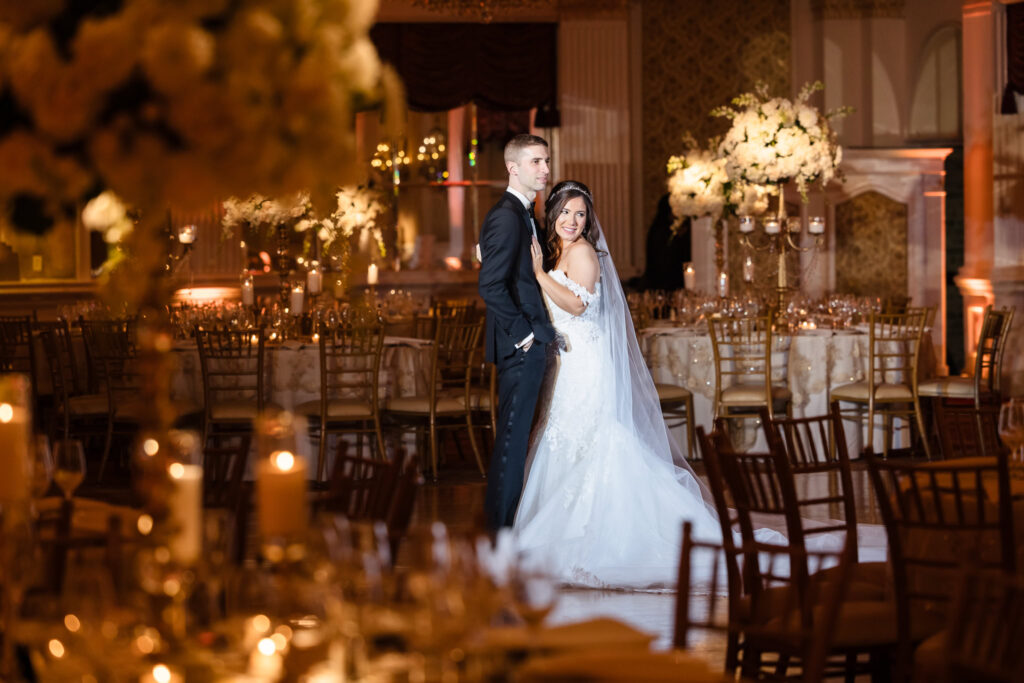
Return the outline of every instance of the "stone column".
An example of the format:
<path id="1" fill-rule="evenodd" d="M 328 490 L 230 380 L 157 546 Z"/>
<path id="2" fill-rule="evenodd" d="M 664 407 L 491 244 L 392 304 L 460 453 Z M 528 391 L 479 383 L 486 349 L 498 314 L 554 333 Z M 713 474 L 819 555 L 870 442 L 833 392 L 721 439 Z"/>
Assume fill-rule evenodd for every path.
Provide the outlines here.
<path id="1" fill-rule="evenodd" d="M 983 309 L 994 300 L 991 278 L 994 252 L 993 225 L 994 210 L 993 193 L 993 122 L 996 75 L 996 52 L 1001 41 L 996 37 L 996 14 L 1001 11 L 1001 4 L 992 0 L 965 0 L 963 7 L 963 123 L 964 169 L 964 262 L 955 279 L 964 299 L 964 347 L 969 361 L 975 348 Z"/>

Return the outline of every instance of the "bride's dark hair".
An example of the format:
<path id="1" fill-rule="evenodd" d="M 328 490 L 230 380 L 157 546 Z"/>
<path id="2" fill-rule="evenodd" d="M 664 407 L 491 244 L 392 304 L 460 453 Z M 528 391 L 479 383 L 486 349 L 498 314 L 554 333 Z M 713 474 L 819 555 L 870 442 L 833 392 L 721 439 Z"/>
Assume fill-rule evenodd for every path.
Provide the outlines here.
<path id="1" fill-rule="evenodd" d="M 561 240 L 554 228 L 556 219 L 568 201 L 573 198 L 578 197 L 582 198 L 586 207 L 586 220 L 581 236 L 585 239 L 600 253 L 597 244 L 600 233 L 599 224 L 594 211 L 592 196 L 586 185 L 577 181 L 567 180 L 556 184 L 549 195 L 545 203 L 546 231 L 546 240 L 548 255 L 549 267 L 553 267 L 558 261 L 562 252 Z"/>

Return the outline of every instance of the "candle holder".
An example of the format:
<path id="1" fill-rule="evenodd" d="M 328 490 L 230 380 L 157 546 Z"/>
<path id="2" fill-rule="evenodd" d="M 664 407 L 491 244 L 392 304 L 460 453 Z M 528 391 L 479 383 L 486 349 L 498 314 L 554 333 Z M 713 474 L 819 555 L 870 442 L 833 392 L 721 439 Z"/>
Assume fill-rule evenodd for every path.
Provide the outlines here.
<path id="1" fill-rule="evenodd" d="M 814 239 L 813 245 L 804 247 L 799 244 L 799 236 L 802 230 L 801 221 L 797 218 L 787 218 L 782 188 L 780 186 L 778 194 L 778 204 L 777 215 L 766 219 L 763 226 L 764 238 L 756 242 L 754 236 L 755 219 L 751 216 L 741 216 L 739 242 L 745 248 L 755 251 L 773 253 L 777 254 L 777 269 L 776 302 L 779 310 L 784 310 L 786 302 L 793 290 L 789 285 L 787 266 L 787 259 L 790 252 L 804 253 L 818 250 L 824 246 L 824 218 L 818 216 L 810 218 L 808 232 Z M 744 279 L 749 282 L 753 280 L 753 266 L 748 255 L 744 264 Z M 748 281 L 748 263 L 750 272 Z"/>

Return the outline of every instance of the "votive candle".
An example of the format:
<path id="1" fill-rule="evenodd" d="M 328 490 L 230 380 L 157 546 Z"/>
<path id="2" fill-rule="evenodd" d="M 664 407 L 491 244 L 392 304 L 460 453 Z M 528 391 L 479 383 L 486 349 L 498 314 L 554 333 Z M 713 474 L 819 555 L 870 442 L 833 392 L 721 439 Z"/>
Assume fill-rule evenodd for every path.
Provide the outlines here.
<path id="1" fill-rule="evenodd" d="M 778 234 L 781 229 L 781 225 L 779 220 L 775 218 L 772 218 L 765 221 L 764 227 L 765 233 L 770 234 Z"/>
<path id="2" fill-rule="evenodd" d="M 190 244 L 194 243 L 196 236 L 196 226 L 191 224 L 179 227 L 178 234 L 178 239 L 181 244 Z"/>
<path id="3" fill-rule="evenodd" d="M 809 218 L 808 231 L 810 234 L 817 235 L 823 234 L 825 227 L 825 222 L 823 217 L 819 216 L 813 216 Z"/>
<path id="4" fill-rule="evenodd" d="M 739 222 L 739 231 L 742 233 L 749 233 L 753 232 L 755 225 L 755 219 L 751 216 L 740 216 L 738 220 Z"/>

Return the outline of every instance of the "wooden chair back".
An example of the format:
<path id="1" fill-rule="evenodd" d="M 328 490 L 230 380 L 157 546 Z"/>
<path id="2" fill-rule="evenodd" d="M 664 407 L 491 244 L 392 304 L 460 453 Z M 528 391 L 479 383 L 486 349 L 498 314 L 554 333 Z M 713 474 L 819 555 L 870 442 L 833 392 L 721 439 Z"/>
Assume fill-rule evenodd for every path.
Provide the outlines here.
<path id="1" fill-rule="evenodd" d="M 320 363 L 321 398 L 322 411 L 326 414 L 327 403 L 334 399 L 359 399 L 376 408 L 379 404 L 379 375 L 384 336 L 382 320 L 378 319 L 370 321 L 344 321 L 335 331 L 325 331 L 319 339 Z"/>
<path id="2" fill-rule="evenodd" d="M 265 379 L 265 339 L 263 329 L 250 330 L 208 329 L 196 327 L 195 333 L 202 375 L 204 399 L 207 420 L 212 419 L 211 410 L 216 404 L 224 400 L 250 401 L 255 405 L 257 412 L 262 412 L 266 402 Z"/>
<path id="3" fill-rule="evenodd" d="M 786 455 L 794 480 L 800 519 L 813 516 L 838 520 L 839 524 L 825 524 L 818 526 L 805 526 L 803 532 L 805 538 L 823 533 L 844 532 L 847 538 L 857 539 L 856 501 L 847 444 L 838 404 L 834 401 L 825 415 L 795 418 L 769 415 L 766 409 L 761 409 L 761 418 L 770 450 Z M 827 475 L 828 489 L 825 494 L 808 491 L 808 487 L 820 480 L 819 474 Z M 857 562 L 857 544 L 853 543 L 854 561 Z M 813 515 L 824 508 L 827 515 Z"/>
<path id="4" fill-rule="evenodd" d="M 947 668 L 953 681 L 979 681 L 1011 683 L 1024 680 L 1024 623 L 1024 582 L 1019 576 L 966 571 L 960 584 L 948 624 L 947 654 L 948 658 Z"/>
<path id="5" fill-rule="evenodd" d="M 943 459 L 996 456 L 1006 451 L 998 433 L 998 420 L 1000 407 L 999 403 L 983 402 L 979 408 L 973 404 L 936 400 L 934 404 L 936 424 L 939 438 L 940 450 Z"/>
<path id="6" fill-rule="evenodd" d="M 203 507 L 220 508 L 236 511 L 244 494 L 244 479 L 252 443 L 252 433 L 217 433 L 209 434 L 203 449 Z"/>
<path id="7" fill-rule="evenodd" d="M 479 351 L 480 339 L 483 329 L 484 320 L 461 321 L 456 318 L 439 318 L 435 338 L 432 360 L 430 396 L 433 411 L 440 396 L 464 395 L 467 411 L 471 406 L 471 388 L 476 355 Z"/>
<path id="8" fill-rule="evenodd" d="M 999 396 L 1001 391 L 1001 370 L 1009 332 L 1015 312 L 1015 307 L 995 309 L 990 305 L 985 310 L 976 353 L 974 372 L 974 391 L 975 407 L 980 409 L 982 397 L 990 396 Z"/>
<path id="9" fill-rule="evenodd" d="M 923 464 L 883 461 L 866 451 L 869 472 L 887 532 L 897 606 L 897 622 L 899 638 L 898 665 L 904 672 L 909 671 L 912 654 L 912 636 L 928 628 L 939 629 L 947 617 L 960 573 L 965 566 L 990 573 L 1013 572 L 1015 567 L 1015 550 L 1007 458 L 997 458 L 994 464 L 940 462 Z"/>
<path id="10" fill-rule="evenodd" d="M 784 382 L 788 369 L 787 354 L 778 354 L 778 367 L 773 367 L 773 317 L 770 313 L 762 316 L 712 318 L 708 320 L 708 328 L 711 339 L 715 369 L 715 415 L 718 417 L 724 391 L 736 385 L 763 386 L 763 395 L 756 403 L 768 406 L 770 413 L 775 412 L 772 406 L 773 386 Z M 756 415 L 756 410 L 749 415 Z"/>
<path id="11" fill-rule="evenodd" d="M 884 384 L 902 384 L 911 386 L 916 396 L 917 372 L 921 338 L 923 333 L 924 312 L 913 312 L 882 314 L 873 313 L 870 318 L 869 355 L 869 370 L 867 379 L 869 386 L 869 396 L 876 396 L 877 388 Z"/>

